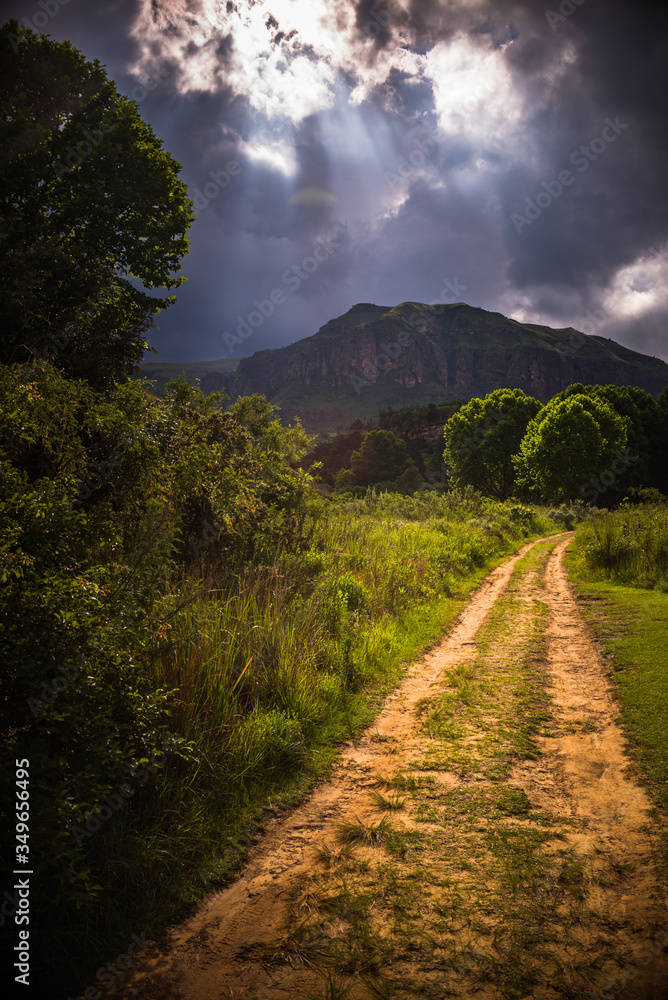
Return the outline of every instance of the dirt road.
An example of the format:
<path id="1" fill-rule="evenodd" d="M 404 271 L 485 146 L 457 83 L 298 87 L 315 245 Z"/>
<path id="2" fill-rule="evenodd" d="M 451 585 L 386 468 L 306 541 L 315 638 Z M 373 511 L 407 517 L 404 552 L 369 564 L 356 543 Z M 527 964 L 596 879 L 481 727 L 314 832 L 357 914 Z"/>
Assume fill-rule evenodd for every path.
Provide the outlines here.
<path id="1" fill-rule="evenodd" d="M 446 638 L 410 670 L 364 737 L 346 747 L 330 779 L 289 815 L 272 819 L 243 876 L 227 890 L 210 895 L 193 918 L 173 931 L 168 948 L 147 950 L 112 995 L 139 1000 L 194 1000 L 344 997 L 612 998 L 659 1000 L 668 997 L 668 899 L 658 871 L 657 835 L 648 799 L 630 769 L 604 662 L 590 640 L 565 577 L 562 557 L 570 535 L 530 544 L 489 575 Z"/>

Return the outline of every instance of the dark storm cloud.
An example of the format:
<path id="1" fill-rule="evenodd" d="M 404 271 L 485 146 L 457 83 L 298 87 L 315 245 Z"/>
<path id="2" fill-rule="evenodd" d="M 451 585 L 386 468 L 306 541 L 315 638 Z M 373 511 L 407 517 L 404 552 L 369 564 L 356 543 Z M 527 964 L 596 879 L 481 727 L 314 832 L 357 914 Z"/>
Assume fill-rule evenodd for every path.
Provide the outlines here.
<path id="1" fill-rule="evenodd" d="M 604 289 L 619 268 L 636 260 L 651 244 L 665 241 L 668 230 L 668 199 L 664 177 L 668 137 L 665 125 L 667 115 L 668 21 L 665 8 L 591 0 L 563 7 L 570 15 L 560 14 L 560 4 L 501 2 L 484 18 L 478 12 L 469 18 L 465 10 L 443 15 L 439 3 L 414 3 L 411 10 L 415 45 L 467 29 L 470 34 L 501 38 L 506 25 L 516 40 L 504 50 L 506 60 L 525 96 L 524 136 L 533 153 L 530 162 L 510 163 L 498 180 L 497 193 L 505 214 L 507 273 L 513 286 L 541 301 L 551 300 L 551 316 L 572 319 L 573 293 L 580 293 L 583 307 L 598 301 L 592 286 Z M 561 170 L 571 171 L 573 182 L 518 234 L 509 219 L 548 185 L 556 193 Z M 632 346 L 644 343 L 652 330 L 653 343 L 666 353 L 666 341 L 660 346 L 661 310 L 655 316 L 615 323 L 615 333 Z M 609 119 L 627 126 L 590 161 L 592 142 L 601 150 L 600 136 Z M 550 70 L 566 57 L 570 67 L 555 86 Z M 562 293 L 545 296 L 546 284 Z"/>
<path id="2" fill-rule="evenodd" d="M 227 20 L 208 36 L 197 29 L 206 23 L 206 3 L 154 7 L 164 30 L 142 49 L 162 69 L 160 83 L 139 101 L 140 111 L 183 167 L 183 176 L 200 207 L 191 235 L 192 252 L 183 264 L 190 283 L 179 291 L 177 304 L 162 314 L 153 341 L 166 361 L 226 354 L 220 337 L 275 287 L 281 287 L 285 271 L 301 265 L 329 225 L 342 224 L 341 243 L 238 350 L 245 352 L 296 340 L 359 301 L 433 300 L 440 297 L 446 281 L 466 285 L 464 300 L 512 314 L 522 311 L 536 322 L 579 326 L 593 310 L 606 317 L 597 331 L 643 351 L 665 355 L 666 302 L 653 301 L 644 311 L 611 314 L 618 272 L 668 240 L 668 197 L 665 180 L 668 140 L 668 12 L 654 5 L 607 0 L 447 3 L 437 0 L 351 0 L 330 6 L 329 31 L 349 31 L 352 60 L 340 69 L 341 90 L 333 107 L 295 122 L 253 110 L 253 94 L 230 82 L 236 54 L 234 29 L 249 4 L 227 4 Z M 129 94 L 142 82 L 128 72 L 142 52 L 134 27 L 146 5 L 130 0 L 99 6 L 72 0 L 43 28 L 55 38 L 67 38 L 89 58 L 99 58 L 122 91 Z M 463 37 L 482 53 L 495 53 L 508 75 L 518 107 L 499 108 L 495 84 L 480 102 L 459 99 L 447 134 L 420 161 L 417 140 L 432 134 L 437 124 L 438 97 L 426 63 L 435 46 L 458 45 Z M 262 9 L 268 44 L 286 60 L 303 57 L 315 68 L 328 57 L 300 31 L 290 28 L 269 0 Z M 207 61 L 213 88 L 183 90 L 183 73 Z M 345 96 L 356 84 L 358 74 L 378 74 L 352 112 Z M 1 16 L 31 17 L 38 4 L 5 2 Z M 426 60 L 418 65 L 399 61 L 402 54 Z M 181 38 L 179 54 L 162 43 Z M 567 186 L 558 180 L 564 170 L 574 178 Z"/>
<path id="3" fill-rule="evenodd" d="M 403 14 L 398 4 L 391 0 L 387 3 L 382 0 L 358 0 L 355 19 L 356 26 L 361 36 L 367 38 L 372 39 L 375 47 L 382 48 L 391 43 L 394 37 L 393 26 L 398 18 L 404 19 Z"/>
<path id="4" fill-rule="evenodd" d="M 407 72 L 396 68 L 392 68 L 383 84 L 377 88 L 376 96 L 380 98 L 379 104 L 402 118 L 408 119 L 421 114 L 431 101 L 431 87 L 427 81 L 417 79 Z"/>
<path id="5" fill-rule="evenodd" d="M 666 358 L 666 344 L 668 333 L 668 326 L 666 321 L 668 310 L 668 304 L 664 298 L 663 305 L 644 314 L 642 324 L 635 324 L 633 320 L 618 320 L 613 316 L 605 323 L 604 336 L 618 342 L 623 342 L 634 350 L 653 357 Z M 628 336 L 630 330 L 633 336 Z M 594 311 L 594 320 L 596 315 Z"/>
<path id="6" fill-rule="evenodd" d="M 661 196 L 651 207 L 656 231 L 665 234 L 667 205 L 662 178 L 664 153 L 668 144 L 665 125 L 667 107 L 665 74 L 666 16 L 659 9 L 649 17 L 642 7 L 587 0 L 562 27 L 563 35 L 548 32 L 542 42 L 545 47 L 552 41 L 552 51 L 563 50 L 564 39 L 572 43 L 577 51 L 573 68 L 557 88 L 551 88 L 549 81 L 541 80 L 536 51 L 542 43 L 531 35 L 522 46 L 509 48 L 507 58 L 514 69 L 530 79 L 532 96 L 526 127 L 533 132 L 556 170 L 565 156 L 595 136 L 602 127 L 605 116 L 618 117 L 631 125 L 625 146 L 611 150 L 620 155 L 603 157 L 584 178 L 586 192 L 594 193 L 598 189 L 610 199 L 617 191 L 626 216 L 646 216 L 647 225 L 652 223 L 647 211 L 647 194 L 649 189 Z M 550 162 L 544 156 L 542 164 L 546 168 Z"/>

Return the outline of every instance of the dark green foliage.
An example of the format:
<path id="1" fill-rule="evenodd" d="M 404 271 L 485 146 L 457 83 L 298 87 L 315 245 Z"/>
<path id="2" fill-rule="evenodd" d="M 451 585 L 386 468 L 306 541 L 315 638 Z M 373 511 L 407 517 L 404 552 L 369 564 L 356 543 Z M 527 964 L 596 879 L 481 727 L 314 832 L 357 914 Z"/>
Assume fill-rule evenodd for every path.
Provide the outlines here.
<path id="1" fill-rule="evenodd" d="M 441 432 L 446 421 L 462 404 L 462 400 L 422 406 L 408 407 L 395 411 L 389 408 L 380 412 L 378 429 L 389 431 L 404 441 L 415 470 L 410 467 L 406 478 L 399 487 L 403 492 L 411 492 L 427 483 L 442 488 L 448 478 L 442 457 Z M 355 477 L 350 468 L 353 452 L 360 449 L 363 439 L 372 427 L 358 419 L 352 423 L 349 430 L 317 444 L 304 459 L 303 467 L 310 470 L 319 462 L 321 466 L 317 471 L 317 477 L 331 488 L 336 486 L 338 474 L 344 472 L 338 482 L 338 488 L 355 489 L 356 485 Z M 438 431 L 435 441 L 433 437 L 435 427 Z"/>
<path id="2" fill-rule="evenodd" d="M 474 399 L 459 409 L 446 424 L 444 459 L 451 469 L 453 485 L 471 486 L 488 496 L 504 500 L 513 492 L 515 476 L 513 457 L 517 453 L 529 423 L 541 409 L 541 404 L 518 389 L 499 389 L 482 399 Z"/>
<path id="3" fill-rule="evenodd" d="M 664 416 L 668 416 L 668 386 L 657 396 L 657 405 Z"/>
<path id="4" fill-rule="evenodd" d="M 67 42 L 55 42 L 8 21 L 0 30 L 0 149 L 0 224 L 3 234 L 0 257 L 3 279 L 0 300 L 0 362 L 27 362 L 33 354 L 52 360 L 69 375 L 102 387 L 133 372 L 146 346 L 145 333 L 153 324 L 154 315 L 175 300 L 171 296 L 151 297 L 142 288 L 176 288 L 186 279 L 175 275 L 188 248 L 186 233 L 194 216 L 184 183 L 178 179 L 179 166 L 139 116 L 136 103 L 120 95 L 98 62 L 90 63 Z"/>
<path id="5" fill-rule="evenodd" d="M 446 424 L 444 457 L 451 470 L 451 484 L 469 484 L 487 495 L 502 498 L 512 495 L 558 503 L 582 502 L 590 505 L 617 504 L 627 496 L 641 501 L 647 488 L 662 494 L 668 482 L 665 457 L 668 452 L 668 418 L 665 393 L 655 402 L 646 391 L 630 386 L 585 386 L 576 383 L 557 395 L 544 407 L 518 390 L 497 390 L 483 399 L 473 399 L 458 410 Z"/>
<path id="6" fill-rule="evenodd" d="M 359 451 L 354 452 L 351 458 L 351 470 L 354 484 L 358 486 L 368 486 L 381 483 L 392 483 L 408 472 L 414 489 L 419 483 L 415 474 L 420 475 L 409 455 L 406 443 L 389 431 L 377 429 L 369 432 L 364 439 Z"/>
<path id="7" fill-rule="evenodd" d="M 424 485 L 424 480 L 416 465 L 412 464 L 406 468 L 402 474 L 395 480 L 397 489 L 402 493 L 412 494 L 422 486 Z"/>
<path id="8" fill-rule="evenodd" d="M 308 470 L 312 468 L 315 463 L 321 463 L 321 467 L 318 471 L 318 477 L 330 487 L 334 487 L 337 475 L 341 470 L 349 467 L 353 452 L 360 447 L 365 433 L 369 428 L 365 426 L 362 420 L 355 420 L 347 432 L 335 435 L 328 440 L 317 444 L 303 460 L 303 467 Z"/>
<path id="9" fill-rule="evenodd" d="M 389 430 L 398 436 L 406 438 L 421 438 L 423 429 L 440 424 L 444 426 L 449 419 L 463 406 L 468 402 L 464 399 L 421 405 L 409 406 L 395 410 L 391 407 L 380 410 L 378 422 L 379 428 Z"/>
<path id="10" fill-rule="evenodd" d="M 599 503 L 605 505 L 616 504 L 626 496 L 629 491 L 640 486 L 653 487 L 663 492 L 668 491 L 668 470 L 666 466 L 665 457 L 668 452 L 668 419 L 661 406 L 661 395 L 656 402 L 649 393 L 635 386 L 595 385 L 584 385 L 577 383 L 555 396 L 552 402 L 569 398 L 573 395 L 583 395 L 604 402 L 626 421 L 628 455 L 631 460 L 625 463 L 625 471 L 615 476 L 614 482 L 601 485 Z"/>
<path id="11" fill-rule="evenodd" d="M 604 402 L 586 395 L 576 394 L 562 400 L 557 398 L 546 405 L 529 425 L 515 461 L 519 487 L 532 495 L 538 495 L 554 502 L 566 501 L 578 498 L 597 499 L 596 478 L 625 466 L 626 421 Z"/>
<path id="12" fill-rule="evenodd" d="M 161 401 L 148 395 L 140 382 L 128 382 L 100 394 L 82 382 L 67 381 L 51 364 L 0 368 L 0 582 L 0 647 L 12 654 L 6 662 L 0 708 L 0 738 L 6 768 L 18 756 L 30 759 L 31 803 L 40 820 L 33 828 L 32 844 L 42 894 L 68 905 L 88 903 L 96 893 L 89 876 L 102 840 L 94 836 L 119 803 L 132 812 L 145 792 L 140 788 L 164 769 L 173 770 L 191 758 L 192 749 L 173 725 L 175 699 L 154 675 L 155 660 L 168 641 L 173 619 L 188 597 L 186 579 L 215 570 L 219 584 L 240 571 L 251 558 L 257 568 L 272 562 L 279 547 L 286 553 L 302 547 L 311 494 L 307 474 L 292 471 L 289 460 L 300 457 L 306 442 L 302 430 L 281 427 L 268 403 L 255 396 L 222 413 L 218 395 L 204 397 L 196 388 L 175 381 Z M 289 719 L 275 713 L 260 734 L 259 757 L 294 761 L 300 754 L 301 730 Z"/>
<path id="13" fill-rule="evenodd" d="M 410 406 L 395 410 L 391 407 L 380 411 L 378 423 L 379 428 L 389 430 L 406 441 L 410 456 L 423 478 L 430 486 L 443 489 L 449 481 L 448 469 L 443 459 L 443 430 L 447 422 L 467 401 L 463 400 L 452 400 L 418 406 Z"/>

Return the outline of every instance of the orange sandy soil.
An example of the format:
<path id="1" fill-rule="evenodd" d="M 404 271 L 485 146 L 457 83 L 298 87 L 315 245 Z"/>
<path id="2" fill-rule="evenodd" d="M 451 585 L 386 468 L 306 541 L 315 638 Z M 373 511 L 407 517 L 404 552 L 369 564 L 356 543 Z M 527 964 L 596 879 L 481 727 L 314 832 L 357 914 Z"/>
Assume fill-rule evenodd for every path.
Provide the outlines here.
<path id="1" fill-rule="evenodd" d="M 563 556 L 570 534 L 532 542 L 488 576 L 448 635 L 408 673 L 363 737 L 345 746 L 333 773 L 297 809 L 271 819 L 242 876 L 230 887 L 207 896 L 194 917 L 172 931 L 166 948 L 150 947 L 108 996 L 147 1000 L 335 998 L 566 998 L 656 1000 L 668 998 L 668 894 L 660 872 L 659 823 L 629 761 L 604 661 L 584 625 L 564 574 Z"/>

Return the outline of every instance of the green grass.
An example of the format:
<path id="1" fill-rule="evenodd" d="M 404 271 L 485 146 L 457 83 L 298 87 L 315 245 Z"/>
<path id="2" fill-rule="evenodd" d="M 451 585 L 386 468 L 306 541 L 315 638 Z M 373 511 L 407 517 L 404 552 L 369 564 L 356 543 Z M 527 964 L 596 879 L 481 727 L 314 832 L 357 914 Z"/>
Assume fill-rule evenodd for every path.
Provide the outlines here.
<path id="1" fill-rule="evenodd" d="M 374 805 L 377 809 L 390 812 L 402 810 L 405 806 L 406 798 L 401 796 L 385 795 L 379 792 L 372 792 L 371 797 Z"/>
<path id="2" fill-rule="evenodd" d="M 618 696 L 624 730 L 655 802 L 668 818 L 668 594 L 658 590 L 647 590 L 593 579 L 577 548 L 569 557 L 569 569 L 579 600 L 582 613 L 609 657 L 613 683 Z"/>
<path id="3" fill-rule="evenodd" d="M 633 506 L 626 505 L 614 512 L 603 511 L 591 517 L 578 531 L 575 549 L 583 570 L 590 579 L 606 579 L 627 585 L 654 588 L 668 592 L 668 505 L 664 503 Z"/>
<path id="4" fill-rule="evenodd" d="M 387 818 L 383 817 L 378 823 L 365 823 L 359 819 L 355 822 L 343 822 L 337 825 L 337 837 L 343 844 L 354 845 L 380 845 L 385 841 L 391 828 Z"/>

